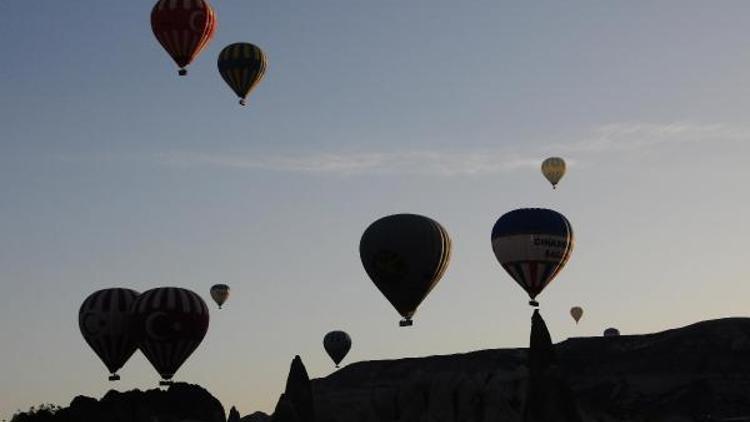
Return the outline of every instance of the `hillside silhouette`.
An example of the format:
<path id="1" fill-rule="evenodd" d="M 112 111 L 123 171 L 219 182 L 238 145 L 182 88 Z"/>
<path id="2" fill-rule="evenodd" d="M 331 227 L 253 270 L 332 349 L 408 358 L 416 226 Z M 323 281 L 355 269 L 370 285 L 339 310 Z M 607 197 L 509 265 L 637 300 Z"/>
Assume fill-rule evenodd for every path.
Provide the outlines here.
<path id="1" fill-rule="evenodd" d="M 233 422 L 348 422 L 371 421 L 406 422 L 426 420 L 453 422 L 516 421 L 548 420 L 553 414 L 556 421 L 750 421 L 750 318 L 730 318 L 700 322 L 689 326 L 653 334 L 574 338 L 552 345 L 541 317 L 532 320 L 531 348 L 485 350 L 461 354 L 353 363 L 325 378 L 310 380 L 301 358 L 294 357 L 285 388 L 271 416 L 258 412 L 242 417 L 234 411 L 229 420 Z M 81 396 L 75 398 L 68 407 L 54 411 L 15 415 L 12 422 L 46 422 L 91 421 L 134 422 L 227 421 L 227 416 L 220 402 L 202 387 L 176 383 L 167 390 L 109 392 L 99 400 Z"/>

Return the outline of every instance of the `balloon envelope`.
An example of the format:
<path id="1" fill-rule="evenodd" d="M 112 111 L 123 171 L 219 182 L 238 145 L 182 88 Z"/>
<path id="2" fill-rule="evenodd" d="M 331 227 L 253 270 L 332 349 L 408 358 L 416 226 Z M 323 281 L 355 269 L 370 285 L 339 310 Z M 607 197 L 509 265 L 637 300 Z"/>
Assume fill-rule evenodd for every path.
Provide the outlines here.
<path id="1" fill-rule="evenodd" d="M 215 284 L 210 290 L 210 294 L 212 298 L 216 303 L 221 310 L 222 305 L 226 302 L 230 294 L 230 289 L 228 285 L 224 284 Z"/>
<path id="2" fill-rule="evenodd" d="M 200 296 L 190 290 L 173 287 L 151 289 L 139 296 L 133 307 L 138 331 L 140 335 L 139 348 L 164 380 L 170 380 L 181 366 L 199 345 L 203 339 L 207 331 L 209 323 L 209 313 L 208 308 Z"/>
<path id="3" fill-rule="evenodd" d="M 249 43 L 234 43 L 224 48 L 219 55 L 217 63 L 218 69 L 223 79 L 240 99 L 240 104 L 245 105 L 245 100 L 253 89 L 263 79 L 267 66 L 267 59 L 261 48 Z"/>
<path id="4" fill-rule="evenodd" d="M 583 314 L 583 310 L 580 306 L 575 306 L 570 309 L 570 313 L 573 318 L 577 324 L 579 322 Z"/>
<path id="5" fill-rule="evenodd" d="M 134 290 L 119 288 L 111 288 L 94 292 L 85 299 L 79 310 L 79 328 L 85 340 L 103 362 L 111 374 L 110 379 L 112 381 L 120 379 L 116 372 L 123 367 L 138 347 L 138 337 L 134 331 L 132 307 L 138 295 Z"/>
<path id="6" fill-rule="evenodd" d="M 551 157 L 544 160 L 541 167 L 542 172 L 545 177 L 552 185 L 554 189 L 561 179 L 565 174 L 566 170 L 566 165 L 565 161 L 561 158 L 557 157 Z"/>
<path id="7" fill-rule="evenodd" d="M 493 250 L 498 261 L 509 275 L 526 291 L 532 300 L 532 304 L 537 304 L 534 300 L 562 269 L 568 261 L 574 245 L 574 237 L 572 228 L 569 222 L 562 214 L 549 209 L 529 208 L 510 211 L 499 218 L 493 228 L 491 237 Z"/>
<path id="8" fill-rule="evenodd" d="M 613 337 L 620 336 L 620 333 L 618 329 L 616 328 L 610 327 L 605 330 L 603 334 L 606 337 Z"/>
<path id="9" fill-rule="evenodd" d="M 451 241 L 445 229 L 435 221 L 423 216 L 411 214 L 398 214 L 381 218 L 370 225 L 363 234 L 360 243 L 360 257 L 365 270 L 376 286 L 386 298 L 404 318 L 401 325 L 411 325 L 411 319 L 419 305 L 439 281 L 444 273 L 450 260 L 451 248 Z"/>
<path id="10" fill-rule="evenodd" d="M 345 331 L 335 330 L 337 331 L 332 331 L 326 334 L 323 341 L 324 348 L 337 367 L 347 354 L 351 348 L 351 338 Z"/>
<path id="11" fill-rule="evenodd" d="M 152 9 L 151 20 L 152 30 L 159 42 L 180 68 L 180 75 L 187 74 L 185 67 L 192 63 L 213 37 L 216 26 L 216 13 L 207 0 L 159 0 Z"/>

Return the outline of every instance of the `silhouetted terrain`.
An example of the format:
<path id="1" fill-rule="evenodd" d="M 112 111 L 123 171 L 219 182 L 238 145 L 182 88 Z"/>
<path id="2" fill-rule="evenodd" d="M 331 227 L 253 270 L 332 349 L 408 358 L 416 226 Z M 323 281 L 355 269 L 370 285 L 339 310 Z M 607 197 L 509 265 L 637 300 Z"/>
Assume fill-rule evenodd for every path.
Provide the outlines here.
<path id="1" fill-rule="evenodd" d="M 576 396 L 584 420 L 607 421 L 750 420 L 750 318 L 729 318 L 702 322 L 686 327 L 653 334 L 612 337 L 573 338 L 555 345 L 559 368 Z M 520 421 L 525 398 L 528 372 L 526 368 L 527 349 L 499 349 L 453 355 L 383 361 L 361 362 L 350 365 L 325 378 L 313 380 L 318 415 L 317 422 L 392 421 L 432 420 L 449 422 Z M 747 415 L 747 419 L 730 419 Z"/>
<path id="2" fill-rule="evenodd" d="M 63 408 L 51 415 L 17 415 L 10 421 L 15 422 L 176 422 L 190 421 L 211 422 L 223 422 L 227 420 L 221 403 L 203 388 L 193 385 L 177 383 L 165 391 L 157 389 L 145 391 L 135 390 L 123 393 L 112 390 L 99 400 L 83 396 L 75 397 L 68 408 Z"/>
<path id="3" fill-rule="evenodd" d="M 572 338 L 554 346 L 557 365 L 551 360 L 545 364 L 554 375 L 545 379 L 565 381 L 564 391 L 573 391 L 576 408 L 584 421 L 750 421 L 750 318 L 730 318 L 698 323 L 690 326 L 654 334 L 613 337 Z M 449 422 L 521 422 L 528 389 L 527 349 L 499 349 L 453 355 L 355 363 L 326 377 L 310 381 L 300 358 L 293 359 L 285 389 L 272 417 L 259 412 L 239 419 L 244 422 L 413 422 L 426 421 Z M 82 422 L 89 421 L 134 422 L 225 421 L 225 412 L 220 403 L 201 387 L 177 383 L 167 391 L 133 391 L 125 393 L 109 392 L 100 401 L 78 396 L 69 406 L 52 416 L 29 417 L 20 414 L 13 422 Z M 561 396 L 551 389 L 542 396 L 556 399 L 533 405 L 546 409 L 539 414 L 554 414 L 561 406 Z"/>

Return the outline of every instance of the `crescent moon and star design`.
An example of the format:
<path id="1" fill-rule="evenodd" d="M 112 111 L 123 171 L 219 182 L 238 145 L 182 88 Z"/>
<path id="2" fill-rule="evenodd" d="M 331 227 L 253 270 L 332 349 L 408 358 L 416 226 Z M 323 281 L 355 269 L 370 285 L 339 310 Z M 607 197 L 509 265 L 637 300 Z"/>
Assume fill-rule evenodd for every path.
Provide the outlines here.
<path id="1" fill-rule="evenodd" d="M 203 29 L 198 27 L 197 22 L 198 21 L 205 18 L 206 14 L 204 11 L 194 11 L 193 13 L 192 11 L 189 21 L 189 27 L 191 31 L 198 32 L 203 31 L 201 30 Z"/>
<path id="2" fill-rule="evenodd" d="M 169 335 L 167 335 L 171 333 L 166 332 L 164 325 L 169 323 L 164 319 L 168 320 L 168 315 L 164 312 L 155 312 L 147 317 L 145 325 L 145 329 L 146 333 L 152 340 L 159 341 L 165 341 L 169 339 Z"/>
<path id="3" fill-rule="evenodd" d="M 100 335 L 103 328 L 106 327 L 107 323 L 106 321 L 94 312 L 89 312 L 84 315 L 82 327 L 86 335 L 93 337 Z"/>
<path id="4" fill-rule="evenodd" d="M 151 340 L 158 341 L 169 341 L 183 334 L 183 325 L 180 321 L 176 321 L 173 315 L 171 315 L 167 312 L 154 312 L 147 317 L 145 323 L 145 332 Z"/>

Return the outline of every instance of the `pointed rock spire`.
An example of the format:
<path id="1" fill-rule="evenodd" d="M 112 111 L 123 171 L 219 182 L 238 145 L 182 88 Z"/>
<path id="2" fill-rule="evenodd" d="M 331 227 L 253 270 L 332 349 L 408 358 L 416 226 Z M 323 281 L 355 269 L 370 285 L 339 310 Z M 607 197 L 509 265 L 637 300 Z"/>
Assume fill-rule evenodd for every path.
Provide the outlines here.
<path id="1" fill-rule="evenodd" d="M 314 422 L 314 404 L 311 383 L 308 374 L 300 356 L 295 356 L 291 364 L 289 374 L 286 385 L 286 389 L 284 394 L 285 398 L 289 400 L 301 421 L 299 422 Z"/>
<path id="2" fill-rule="evenodd" d="M 240 422 L 240 415 L 239 413 L 233 405 L 230 410 L 227 422 Z"/>
<path id="3" fill-rule="evenodd" d="M 273 414 L 271 418 L 271 422 L 301 422 L 303 421 L 298 415 L 292 402 L 286 396 L 286 394 L 282 394 L 276 406 Z"/>

